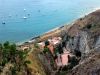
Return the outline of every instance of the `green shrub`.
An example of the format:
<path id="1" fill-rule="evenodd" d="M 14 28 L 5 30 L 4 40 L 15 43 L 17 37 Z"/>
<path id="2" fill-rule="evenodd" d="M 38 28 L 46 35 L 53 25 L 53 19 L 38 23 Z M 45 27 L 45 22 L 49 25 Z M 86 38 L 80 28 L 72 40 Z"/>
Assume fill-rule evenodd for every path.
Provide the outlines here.
<path id="1" fill-rule="evenodd" d="M 10 44 L 8 41 L 6 42 L 2 45 L 1 43 L 0 46 L 0 55 L 2 60 L 0 62 L 0 66 L 3 67 L 7 64 L 10 63 L 13 65 L 12 70 L 11 68 L 12 74 L 13 75 L 17 74 L 15 72 L 19 71 L 23 68 L 21 67 L 27 66 L 25 65 L 32 63 L 30 61 L 26 60 L 26 59 L 28 52 L 26 52 L 22 50 L 18 50 L 16 49 L 16 45 L 14 44 Z"/>

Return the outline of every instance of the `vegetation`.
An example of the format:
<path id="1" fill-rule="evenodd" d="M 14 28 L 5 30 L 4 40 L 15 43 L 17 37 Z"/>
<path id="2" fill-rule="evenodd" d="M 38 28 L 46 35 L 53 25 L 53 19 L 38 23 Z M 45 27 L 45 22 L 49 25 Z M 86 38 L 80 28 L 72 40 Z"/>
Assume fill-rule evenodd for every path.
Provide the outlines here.
<path id="1" fill-rule="evenodd" d="M 27 66 L 28 63 L 29 65 L 30 61 L 26 60 L 27 54 L 29 52 L 25 51 L 27 52 L 21 50 L 17 50 L 16 47 L 16 45 L 14 44 L 10 44 L 8 41 L 3 44 L 0 44 L 0 73 L 2 73 L 3 69 L 5 66 L 5 65 L 10 63 L 11 64 L 13 65 L 10 67 L 11 74 L 9 75 L 15 75 L 19 72 L 21 72 L 21 70 L 25 69 Z"/>
<path id="2" fill-rule="evenodd" d="M 49 49 L 46 45 L 44 48 L 44 52 L 43 50 L 44 53 L 49 52 Z"/>
<path id="3" fill-rule="evenodd" d="M 39 48 L 38 44 L 37 43 L 35 44 L 34 45 L 35 48 Z"/>
<path id="4" fill-rule="evenodd" d="M 45 46 L 46 46 L 50 45 L 49 41 L 45 41 Z"/>

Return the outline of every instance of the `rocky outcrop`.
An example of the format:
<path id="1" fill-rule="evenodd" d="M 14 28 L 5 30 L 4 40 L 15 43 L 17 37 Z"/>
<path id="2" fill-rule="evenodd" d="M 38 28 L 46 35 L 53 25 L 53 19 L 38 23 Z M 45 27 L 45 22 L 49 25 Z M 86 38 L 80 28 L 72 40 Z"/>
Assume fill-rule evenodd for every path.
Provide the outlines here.
<path id="1" fill-rule="evenodd" d="M 100 62 L 99 64 L 100 60 L 100 10 L 96 10 L 98 11 L 93 12 L 88 15 L 87 15 L 83 18 L 78 19 L 71 27 L 67 30 L 65 35 L 63 35 L 62 48 L 64 47 L 71 52 L 75 54 L 76 54 L 77 51 L 81 53 L 81 59 L 78 66 L 75 66 L 71 71 L 66 74 L 69 75 L 100 75 Z"/>
<path id="2" fill-rule="evenodd" d="M 51 64 L 48 64 L 46 59 L 44 55 L 40 53 L 38 56 L 41 61 L 42 64 L 43 62 L 43 66 L 45 70 L 47 75 L 63 75 L 61 74 L 66 75 L 100 75 L 100 62 L 99 64 L 100 60 L 100 10 L 96 10 L 98 11 L 93 12 L 88 15 L 87 15 L 83 18 L 81 18 L 76 21 L 72 24 L 68 26 L 64 26 L 62 30 L 61 29 L 59 33 L 58 33 L 62 38 L 62 40 L 60 44 L 58 45 L 57 46 L 58 49 L 60 49 L 60 53 L 64 52 L 63 51 L 63 49 L 65 49 L 72 53 L 75 57 L 75 59 L 71 59 L 70 61 L 71 61 L 69 65 L 66 67 L 65 65 L 65 69 L 64 67 L 60 70 L 56 70 L 58 71 L 52 74 L 52 72 L 54 72 L 52 68 L 53 67 L 49 65 Z M 64 69 L 64 71 L 62 70 Z"/>
<path id="3" fill-rule="evenodd" d="M 61 54 L 63 51 L 63 49 L 65 49 L 72 53 L 75 57 L 74 59 L 70 59 L 73 61 L 66 67 L 65 65 L 65 68 L 58 69 L 59 70 L 54 71 L 52 67 L 48 61 L 45 56 L 41 51 L 38 53 L 33 53 L 30 58 L 31 58 L 32 64 L 28 66 L 31 68 L 32 68 L 33 75 L 35 74 L 37 75 L 42 74 L 40 75 L 45 75 L 45 71 L 47 75 L 63 75 L 61 74 L 66 75 L 100 75 L 100 10 L 96 10 L 98 11 L 93 12 L 88 15 L 87 15 L 83 18 L 81 18 L 76 21 L 72 24 L 68 26 L 65 26 L 59 30 L 58 29 L 56 34 L 56 31 L 52 32 L 52 34 L 50 33 L 39 38 L 39 42 L 42 41 L 44 41 L 51 37 L 52 35 L 57 36 L 61 36 L 62 38 L 62 40 L 60 44 L 56 46 L 60 51 Z M 42 69 L 38 70 L 40 66 L 42 67 L 40 68 Z M 77 57 L 77 61 L 76 63 L 76 59 Z M 38 51 L 33 51 L 36 52 Z M 40 65 L 37 64 L 39 63 Z M 64 71 L 62 70 L 64 69 Z"/>
<path id="4" fill-rule="evenodd" d="M 91 13 L 83 18 L 77 20 L 72 26 L 72 27 L 69 28 L 68 31 L 63 38 L 63 43 L 62 41 L 63 45 L 61 45 L 67 49 L 69 48 L 73 53 L 76 49 L 77 50 L 79 51 L 83 54 L 89 53 L 93 48 L 100 46 L 100 17 L 99 13 L 100 15 L 100 10 L 96 10 L 98 11 Z"/>
<path id="5" fill-rule="evenodd" d="M 91 54 L 88 54 L 87 58 L 84 59 L 84 61 L 80 62 L 80 64 L 75 67 L 65 75 L 100 75 L 100 50 L 99 52 L 100 48 L 98 48 L 97 51 L 95 49 L 92 53 L 91 51 Z"/>

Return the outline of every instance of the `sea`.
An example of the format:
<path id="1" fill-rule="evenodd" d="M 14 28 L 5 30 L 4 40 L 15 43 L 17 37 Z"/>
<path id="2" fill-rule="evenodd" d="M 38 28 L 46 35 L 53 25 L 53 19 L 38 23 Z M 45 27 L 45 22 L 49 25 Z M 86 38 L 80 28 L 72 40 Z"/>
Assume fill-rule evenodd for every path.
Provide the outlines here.
<path id="1" fill-rule="evenodd" d="M 6 41 L 10 41 L 14 43 L 16 43 L 26 41 L 32 38 L 42 34 L 48 31 L 57 27 L 59 27 L 65 24 L 71 23 L 72 22 L 79 18 L 85 16 L 83 15 L 87 15 L 90 12 L 100 7 L 100 0 L 0 0 L 0 42 L 2 43 Z"/>

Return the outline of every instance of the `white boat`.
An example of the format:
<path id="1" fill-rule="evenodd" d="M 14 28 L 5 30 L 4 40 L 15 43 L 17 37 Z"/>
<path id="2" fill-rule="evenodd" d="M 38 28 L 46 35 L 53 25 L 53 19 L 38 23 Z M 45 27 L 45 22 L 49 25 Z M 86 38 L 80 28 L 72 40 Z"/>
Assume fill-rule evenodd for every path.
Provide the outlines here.
<path id="1" fill-rule="evenodd" d="M 26 11 L 26 9 L 23 10 Z"/>
<path id="2" fill-rule="evenodd" d="M 23 19 L 27 19 L 28 18 L 24 16 Z"/>

